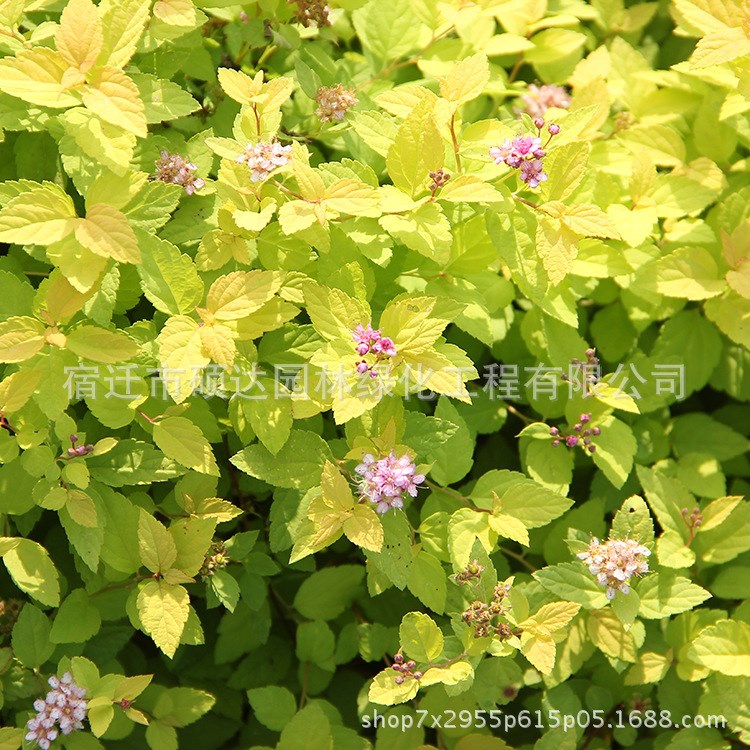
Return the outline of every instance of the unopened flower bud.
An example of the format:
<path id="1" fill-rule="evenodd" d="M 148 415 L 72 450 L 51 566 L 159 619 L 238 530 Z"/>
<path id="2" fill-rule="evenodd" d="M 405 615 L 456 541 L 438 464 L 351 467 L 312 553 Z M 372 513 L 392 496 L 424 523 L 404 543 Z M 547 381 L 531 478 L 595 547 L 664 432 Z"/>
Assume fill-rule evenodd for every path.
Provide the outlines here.
<path id="1" fill-rule="evenodd" d="M 548 126 L 548 132 L 553 136 L 559 134 L 560 130 L 560 126 L 556 124 L 553 123 Z"/>
<path id="2" fill-rule="evenodd" d="M 404 677 L 400 675 L 395 678 L 395 683 L 399 685 L 403 683 L 404 681 Z"/>
<path id="3" fill-rule="evenodd" d="M 537 129 L 540 130 L 544 127 L 544 119 L 542 118 L 537 118 L 534 120 L 534 124 Z"/>

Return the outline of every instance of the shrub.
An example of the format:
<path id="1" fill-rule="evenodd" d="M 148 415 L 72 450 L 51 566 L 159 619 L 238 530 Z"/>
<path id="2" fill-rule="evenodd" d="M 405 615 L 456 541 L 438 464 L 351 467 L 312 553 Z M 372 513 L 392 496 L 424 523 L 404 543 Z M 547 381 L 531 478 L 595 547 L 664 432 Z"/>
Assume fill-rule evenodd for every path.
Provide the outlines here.
<path id="1" fill-rule="evenodd" d="M 353 750 L 396 748 L 724 748 L 750 742 L 750 506 L 746 500 L 750 419 L 750 184 L 747 167 L 750 54 L 745 9 L 738 0 L 659 3 L 388 0 L 260 0 L 242 5 L 225 0 L 8 0 L 0 8 L 0 307 L 0 511 L 3 515 L 0 621 L 1 748 L 185 748 Z"/>

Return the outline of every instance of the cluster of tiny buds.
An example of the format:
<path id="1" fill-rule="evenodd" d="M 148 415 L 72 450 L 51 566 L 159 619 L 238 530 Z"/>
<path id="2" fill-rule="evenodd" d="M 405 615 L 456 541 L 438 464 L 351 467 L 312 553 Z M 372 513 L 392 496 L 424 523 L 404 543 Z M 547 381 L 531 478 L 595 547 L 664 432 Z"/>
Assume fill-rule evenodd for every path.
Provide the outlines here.
<path id="1" fill-rule="evenodd" d="M 502 146 L 492 147 L 489 151 L 490 157 L 499 165 L 504 163 L 513 169 L 520 169 L 520 179 L 532 188 L 536 188 L 542 182 L 549 178 L 543 170 L 543 159 L 546 155 L 546 148 L 552 138 L 560 132 L 560 125 L 550 123 L 547 129 L 549 134 L 546 142 L 542 143 L 541 134 L 545 124 L 543 118 L 537 118 L 534 122 L 538 132 L 537 136 L 519 136 L 511 140 L 506 138 Z"/>
<path id="2" fill-rule="evenodd" d="M 324 0 L 288 0 L 289 4 L 297 4 L 296 15 L 296 21 L 306 27 L 314 25 L 319 27 L 331 25 L 330 13 L 330 9 Z"/>
<path id="3" fill-rule="evenodd" d="M 622 111 L 615 114 L 613 118 L 614 130 L 615 133 L 628 129 L 636 123 L 636 119 L 629 111 Z"/>
<path id="4" fill-rule="evenodd" d="M 339 122 L 343 120 L 348 110 L 357 105 L 359 101 L 354 90 L 345 88 L 341 83 L 333 87 L 320 87 L 317 92 L 315 97 L 318 104 L 316 114 L 321 122 L 337 121 Z"/>
<path id="5" fill-rule="evenodd" d="M 452 176 L 441 168 L 436 171 L 428 173 L 431 181 L 428 187 L 433 197 L 438 189 L 443 188 Z"/>
<path id="6" fill-rule="evenodd" d="M 198 168 L 193 162 L 186 162 L 179 154 L 171 154 L 166 150 L 161 150 L 160 159 L 155 162 L 157 180 L 167 183 L 182 186 L 188 195 L 192 195 L 205 186 L 205 180 L 194 175 Z"/>
<path id="7" fill-rule="evenodd" d="M 558 427 L 550 427 L 550 435 L 553 439 L 551 444 L 556 447 L 564 443 L 568 447 L 574 447 L 579 446 L 591 453 L 596 452 L 596 447 L 593 443 L 593 438 L 601 435 L 601 429 L 598 427 L 587 427 L 593 417 L 590 413 L 583 413 L 579 415 L 579 422 L 576 423 L 570 433 L 561 433 Z"/>
<path id="8" fill-rule="evenodd" d="M 74 457 L 88 455 L 94 451 L 94 447 L 92 444 L 80 445 L 76 445 L 79 439 L 78 434 L 71 434 L 69 437 L 71 443 L 71 447 L 67 449 L 66 453 L 68 457 Z"/>
<path id="9" fill-rule="evenodd" d="M 479 564 L 477 560 L 473 560 L 467 567 L 455 575 L 454 579 L 457 584 L 465 584 L 480 579 L 485 567 Z"/>
<path id="10" fill-rule="evenodd" d="M 703 516 L 701 512 L 697 507 L 690 511 L 685 506 L 681 510 L 681 515 L 689 530 L 689 535 L 688 546 L 692 543 L 698 530 L 699 530 L 703 522 Z"/>
<path id="11" fill-rule="evenodd" d="M 600 361 L 596 355 L 596 349 L 590 348 L 585 351 L 586 360 L 582 361 L 576 358 L 572 359 L 570 363 L 572 367 L 582 372 L 584 380 L 590 384 L 595 384 L 598 380 L 600 372 Z M 561 379 L 568 382 L 571 378 L 566 374 L 562 374 Z"/>
<path id="12" fill-rule="evenodd" d="M 703 517 L 701 511 L 697 507 L 690 511 L 685 506 L 681 510 L 681 514 L 686 523 L 691 527 L 697 528 L 702 525 Z"/>
<path id="13" fill-rule="evenodd" d="M 399 673 L 395 679 L 396 684 L 402 684 L 407 676 L 419 680 L 424 674 L 420 671 L 415 671 L 416 663 L 412 660 L 405 661 L 403 655 L 397 653 L 394 657 L 394 664 L 392 665 L 392 669 Z"/>
<path id="14" fill-rule="evenodd" d="M 198 574 L 204 579 L 214 575 L 216 571 L 226 567 L 230 560 L 223 540 L 212 543 L 210 550 L 206 555 L 204 561 Z"/>
<path id="15" fill-rule="evenodd" d="M 475 637 L 480 638 L 495 634 L 503 640 L 513 635 L 512 629 L 505 623 L 493 623 L 494 619 L 503 616 L 507 611 L 504 600 L 510 589 L 510 584 L 497 584 L 494 589 L 492 599 L 488 604 L 480 600 L 473 601 L 462 614 L 462 621 L 473 626 Z"/>
<path id="16" fill-rule="evenodd" d="M 525 106 L 524 112 L 532 117 L 537 118 L 542 117 L 550 107 L 566 109 L 570 106 L 571 100 L 569 93 L 563 87 L 555 85 L 546 85 L 538 86 L 534 84 L 530 84 L 526 93 L 521 98 Z"/>
<path id="17" fill-rule="evenodd" d="M 360 324 L 350 333 L 355 343 L 355 350 L 359 356 L 374 355 L 375 362 L 370 364 L 364 359 L 356 363 L 356 370 L 358 374 L 363 375 L 367 372 L 373 378 L 377 377 L 377 365 L 385 359 L 396 356 L 397 352 L 394 342 L 391 338 L 383 336 L 381 330 L 373 329 L 369 323 L 366 327 Z"/>

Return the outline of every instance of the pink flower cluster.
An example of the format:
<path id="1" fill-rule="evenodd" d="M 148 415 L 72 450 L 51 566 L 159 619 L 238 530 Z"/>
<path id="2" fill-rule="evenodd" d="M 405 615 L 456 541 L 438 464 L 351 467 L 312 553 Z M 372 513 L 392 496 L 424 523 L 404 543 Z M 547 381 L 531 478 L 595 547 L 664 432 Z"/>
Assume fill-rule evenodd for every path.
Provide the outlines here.
<path id="1" fill-rule="evenodd" d="M 322 122 L 335 121 L 342 121 L 350 108 L 358 104 L 358 99 L 353 90 L 346 89 L 341 83 L 334 87 L 320 87 L 316 94 L 316 101 L 319 105 L 315 113 Z"/>
<path id="2" fill-rule="evenodd" d="M 70 672 L 65 672 L 61 678 L 52 675 L 48 681 L 51 688 L 44 700 L 38 698 L 33 705 L 38 714 L 27 722 L 25 740 L 34 743 L 43 750 L 47 750 L 60 732 L 64 735 L 68 735 L 75 731 L 83 728 L 83 722 L 87 711 L 86 690 L 76 685 Z"/>
<path id="3" fill-rule="evenodd" d="M 355 343 L 355 349 L 358 354 L 363 357 L 369 354 L 375 355 L 375 364 L 385 359 L 396 355 L 397 351 L 392 339 L 383 336 L 380 330 L 373 329 L 369 323 L 366 327 L 360 324 L 350 333 Z M 356 370 L 360 374 L 370 373 L 371 378 L 377 377 L 376 367 L 362 360 L 356 364 Z"/>
<path id="4" fill-rule="evenodd" d="M 194 163 L 184 161 L 182 157 L 176 154 L 171 154 L 163 149 L 160 153 L 160 159 L 155 162 L 156 172 L 156 179 L 163 182 L 182 186 L 188 195 L 192 195 L 205 186 L 205 181 L 193 174 L 198 169 Z"/>
<path id="5" fill-rule="evenodd" d="M 559 126 L 553 123 L 548 126 L 549 137 L 546 143 L 542 144 L 541 133 L 545 121 L 536 119 L 535 124 L 539 132 L 538 136 L 519 136 L 511 140 L 506 138 L 502 146 L 492 147 L 489 151 L 489 155 L 498 165 L 505 164 L 513 169 L 520 169 L 520 179 L 532 188 L 536 188 L 542 182 L 549 178 L 543 170 L 543 159 L 546 155 L 546 146 L 554 135 L 560 132 Z"/>
<path id="6" fill-rule="evenodd" d="M 613 600 L 618 590 L 625 595 L 630 592 L 629 582 L 632 576 L 646 574 L 649 570 L 647 558 L 652 554 L 647 547 L 631 539 L 610 539 L 602 544 L 595 536 L 586 551 L 577 555 L 589 568 L 590 572 L 596 577 L 599 584 L 606 587 L 606 595 L 608 599 Z"/>
<path id="7" fill-rule="evenodd" d="M 563 87 L 555 85 L 546 85 L 538 86 L 530 83 L 527 93 L 522 96 L 521 99 L 525 107 L 524 111 L 533 118 L 542 117 L 548 108 L 553 107 L 566 109 L 570 106 L 571 100 L 570 95 Z"/>
<path id="8" fill-rule="evenodd" d="M 359 490 L 362 497 L 366 498 L 375 505 L 377 513 L 384 514 L 390 510 L 403 508 L 403 497 L 405 493 L 412 497 L 416 497 L 419 485 L 424 481 L 425 475 L 416 473 L 416 466 L 407 454 L 397 457 L 392 449 L 388 455 L 378 460 L 371 454 L 364 455 L 361 463 L 356 467 L 355 472 L 363 478 L 359 483 Z"/>
<path id="9" fill-rule="evenodd" d="M 283 146 L 277 141 L 270 142 L 259 142 L 255 144 L 248 144 L 244 152 L 236 158 L 237 163 L 245 163 L 251 171 L 251 182 L 259 182 L 265 180 L 274 169 L 285 165 L 289 162 L 292 145 Z"/>

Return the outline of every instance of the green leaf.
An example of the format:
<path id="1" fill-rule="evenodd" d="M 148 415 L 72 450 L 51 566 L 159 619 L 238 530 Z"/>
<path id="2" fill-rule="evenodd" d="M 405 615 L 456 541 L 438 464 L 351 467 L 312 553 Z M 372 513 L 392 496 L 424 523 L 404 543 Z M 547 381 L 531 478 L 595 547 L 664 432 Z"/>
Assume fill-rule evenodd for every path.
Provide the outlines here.
<path id="1" fill-rule="evenodd" d="M 728 620 L 722 620 L 701 631 L 691 645 L 689 652 L 690 658 L 708 668 L 729 676 L 750 676 L 750 625 L 744 621 Z"/>
<path id="2" fill-rule="evenodd" d="M 447 593 L 446 575 L 441 563 L 436 557 L 428 552 L 421 550 L 414 559 L 410 569 L 407 584 L 409 591 L 427 606 L 438 614 L 442 614 L 445 610 Z"/>
<path id="3" fill-rule="evenodd" d="M 140 350 L 138 344 L 126 334 L 110 331 L 93 326 L 82 325 L 76 328 L 67 335 L 66 347 L 81 358 L 103 363 L 116 363 L 129 360 L 136 356 Z"/>
<path id="4" fill-rule="evenodd" d="M 558 517 L 572 506 L 572 501 L 559 493 L 552 491 L 516 472 L 505 470 L 493 470 L 483 475 L 476 483 L 470 497 L 481 507 L 489 510 L 495 507 L 499 511 L 518 520 L 528 529 L 541 527 Z M 495 493 L 499 499 L 499 504 L 495 505 L 494 498 Z"/>
<path id="5" fill-rule="evenodd" d="M 707 590 L 693 583 L 689 579 L 668 571 L 646 575 L 635 587 L 641 600 L 639 616 L 649 619 L 659 619 L 692 609 L 707 600 L 711 595 Z"/>
<path id="6" fill-rule="evenodd" d="M 211 447 L 198 426 L 185 417 L 171 416 L 157 422 L 154 426 L 153 433 L 154 441 L 167 457 L 175 460 L 186 467 L 202 473 L 218 476 L 219 472 Z"/>
<path id="7" fill-rule="evenodd" d="M 255 718 L 271 730 L 279 732 L 292 720 L 297 710 L 297 703 L 295 697 L 287 688 L 272 685 L 264 687 L 247 690 L 248 701 L 254 712 Z"/>
<path id="8" fill-rule="evenodd" d="M 554 595 L 573 602 L 577 602 L 587 609 L 598 609 L 608 604 L 604 589 L 598 585 L 594 576 L 581 564 L 572 562 L 548 566 L 533 573 L 533 577 L 546 589 Z"/>
<path id="9" fill-rule="evenodd" d="M 306 618 L 314 620 L 331 620 L 336 618 L 348 607 L 360 591 L 360 587 L 364 574 L 363 567 L 351 565 L 344 565 L 336 567 L 326 568 L 314 573 L 305 579 L 295 595 L 294 602 L 295 609 Z"/>
<path id="10" fill-rule="evenodd" d="M 330 722 L 328 716 L 318 704 L 309 704 L 298 712 L 294 716 L 284 728 L 275 750 L 297 750 L 302 747 L 308 750 L 330 750 L 334 747 Z"/>
<path id="11" fill-rule="evenodd" d="M 649 547 L 653 547 L 654 537 L 654 526 L 647 506 L 644 500 L 636 495 L 625 501 L 616 514 L 612 524 L 612 536 L 619 538 L 629 538 Z"/>
<path id="12" fill-rule="evenodd" d="M 201 567 L 211 544 L 217 520 L 210 518 L 192 518 L 178 519 L 171 524 L 168 531 L 174 542 L 176 550 L 176 557 L 171 565 L 180 570 L 186 575 L 191 577 L 197 574 Z"/>
<path id="13" fill-rule="evenodd" d="M 451 225 L 441 208 L 435 203 L 427 203 L 402 215 L 391 215 L 383 216 L 379 221 L 380 225 L 387 230 L 390 235 L 410 249 L 434 261 L 442 266 L 447 264 L 450 254 L 452 242 Z"/>
<path id="14" fill-rule="evenodd" d="M 265 386 L 266 390 L 265 394 L 256 398 L 240 400 L 244 412 L 247 416 L 254 431 L 263 445 L 271 454 L 277 454 L 288 440 L 293 425 L 292 402 L 291 397 L 274 397 L 271 383 L 266 381 Z"/>
<path id="15" fill-rule="evenodd" d="M 71 199 L 58 187 L 44 184 L 13 197 L 0 212 L 0 242 L 23 244 L 47 245 L 65 238 L 75 229 L 76 213 Z"/>
<path id="16" fill-rule="evenodd" d="M 146 740 L 148 745 L 151 750 L 178 750 L 178 740 L 176 730 L 172 727 L 158 721 L 151 721 L 146 729 Z"/>
<path id="17" fill-rule="evenodd" d="M 203 298 L 203 284 L 194 263 L 188 255 L 181 253 L 175 245 L 146 232 L 138 231 L 136 235 L 142 248 L 142 263 L 138 265 L 138 270 L 146 297 L 157 310 L 172 315 L 191 313 Z"/>
<path id="18" fill-rule="evenodd" d="M 292 430 L 289 439 L 275 456 L 266 448 L 259 445 L 253 445 L 234 455 L 230 460 L 237 468 L 250 475 L 279 487 L 307 489 L 319 483 L 325 460 L 332 460 L 330 449 L 324 440 L 314 433 L 301 430 Z"/>
<path id="19" fill-rule="evenodd" d="M 394 185 L 410 196 L 415 197 L 426 185 L 428 173 L 440 169 L 444 162 L 444 151 L 442 138 L 437 128 L 433 110 L 434 104 L 425 98 L 421 104 L 417 105 L 399 128 L 394 143 L 390 148 L 386 160 L 387 169 Z"/>
<path id="20" fill-rule="evenodd" d="M 130 76 L 140 91 L 140 97 L 144 103 L 146 120 L 150 124 L 173 120 L 187 115 L 198 109 L 200 105 L 190 94 L 177 84 L 167 80 L 160 79 L 148 74 L 139 73 Z"/>
<path id="21" fill-rule="evenodd" d="M 194 688 L 186 687 L 174 687 L 161 693 L 154 707 L 153 713 L 156 718 L 167 723 L 172 726 L 183 727 L 191 725 L 207 713 L 216 704 L 216 698 L 208 692 Z"/>
<path id="22" fill-rule="evenodd" d="M 69 594 L 62 603 L 55 617 L 49 638 L 52 643 L 83 643 L 88 641 L 99 632 L 101 625 L 101 617 L 99 611 L 91 602 L 88 594 L 82 589 L 77 589 Z"/>
<path id="23" fill-rule="evenodd" d="M 217 570 L 212 574 L 208 580 L 208 584 L 211 590 L 224 607 L 233 613 L 239 601 L 241 592 L 240 586 L 235 577 L 225 570 Z"/>
<path id="24" fill-rule="evenodd" d="M 32 357 L 42 349 L 45 343 L 44 337 L 45 327 L 38 321 L 30 317 L 17 317 L 13 316 L 0 323 L 0 361 L 9 363 L 22 362 Z"/>
<path id="25" fill-rule="evenodd" d="M 622 487 L 630 473 L 637 448 L 637 444 L 631 428 L 623 422 L 613 417 L 609 416 L 600 421 L 601 434 L 596 439 L 596 451 L 593 455 L 594 462 L 612 484 L 617 488 Z"/>
<path id="26" fill-rule="evenodd" d="M 8 571 L 15 584 L 22 590 L 41 603 L 50 606 L 58 606 L 60 599 L 60 587 L 58 573 L 46 549 L 34 541 L 27 539 L 17 539 L 13 548 L 3 554 L 3 560 Z"/>
<path id="27" fill-rule="evenodd" d="M 50 641 L 50 635 L 51 625 L 47 616 L 32 604 L 27 603 L 22 608 L 12 632 L 12 646 L 14 655 L 26 668 L 35 669 L 42 665 L 53 654 L 54 646 Z"/>
<path id="28" fill-rule="evenodd" d="M 403 617 L 399 630 L 399 638 L 406 657 L 410 658 L 418 662 L 431 662 L 437 659 L 443 651 L 444 643 L 443 634 L 433 620 L 427 615 L 416 612 L 410 612 Z"/>

